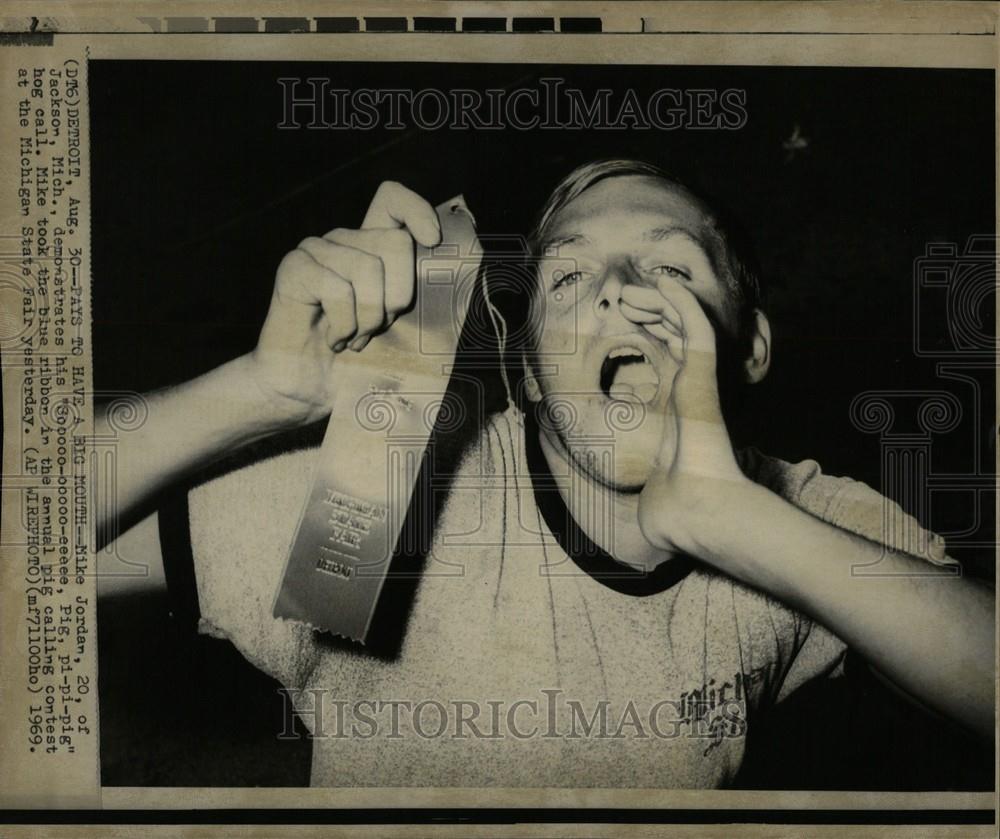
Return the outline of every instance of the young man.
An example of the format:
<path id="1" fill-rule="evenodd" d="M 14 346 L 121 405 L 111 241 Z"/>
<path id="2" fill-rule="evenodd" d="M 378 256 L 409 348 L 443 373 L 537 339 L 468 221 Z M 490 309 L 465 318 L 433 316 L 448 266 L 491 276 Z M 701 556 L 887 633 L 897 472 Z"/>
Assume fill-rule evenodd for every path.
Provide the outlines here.
<path id="1" fill-rule="evenodd" d="M 893 532 L 883 533 L 884 498 L 860 483 L 823 475 L 813 461 L 791 465 L 750 450 L 734 451 L 722 407 L 735 381 L 755 383 L 768 373 L 771 341 L 756 277 L 723 219 L 692 191 L 656 168 L 626 160 L 583 166 L 556 188 L 534 233 L 539 268 L 533 274 L 531 328 L 517 355 L 524 399 L 491 416 L 458 467 L 395 652 L 380 656 L 270 616 L 272 602 L 308 484 L 313 451 L 286 452 L 201 485 L 191 494 L 191 526 L 203 631 L 229 638 L 249 660 L 287 685 L 314 734 L 314 785 L 714 787 L 729 783 L 739 768 L 754 718 L 816 676 L 838 674 L 849 644 L 891 685 L 925 707 L 987 737 L 993 732 L 993 596 L 954 572 L 939 543 L 893 505 Z M 149 397 L 149 420 L 119 449 L 119 506 L 127 511 L 206 462 L 262 437 L 320 419 L 328 413 L 342 354 L 362 351 L 411 307 L 414 293 L 413 245 L 434 246 L 440 236 L 433 209 L 398 183 L 380 187 L 361 227 L 307 239 L 279 265 L 272 302 L 256 350 L 186 385 Z M 918 557 L 891 548 L 926 544 Z M 855 573 L 878 565 L 879 575 Z"/>

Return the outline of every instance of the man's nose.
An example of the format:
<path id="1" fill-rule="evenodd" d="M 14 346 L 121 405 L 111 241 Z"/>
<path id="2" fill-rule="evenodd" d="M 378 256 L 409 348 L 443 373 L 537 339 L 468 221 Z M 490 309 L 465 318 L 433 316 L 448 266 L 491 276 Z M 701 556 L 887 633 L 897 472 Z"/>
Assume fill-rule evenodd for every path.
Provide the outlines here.
<path id="1" fill-rule="evenodd" d="M 628 284 L 641 284 L 641 277 L 630 264 L 624 262 L 609 266 L 601 280 L 594 303 L 596 313 L 601 317 L 606 317 L 618 311 L 621 301 L 621 291 Z"/>

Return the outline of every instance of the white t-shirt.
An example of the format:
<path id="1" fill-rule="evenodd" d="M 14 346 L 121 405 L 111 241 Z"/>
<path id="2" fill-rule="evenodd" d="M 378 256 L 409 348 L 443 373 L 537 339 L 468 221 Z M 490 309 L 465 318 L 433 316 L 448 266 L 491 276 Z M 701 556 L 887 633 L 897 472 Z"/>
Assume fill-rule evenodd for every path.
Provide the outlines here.
<path id="1" fill-rule="evenodd" d="M 313 786 L 373 786 L 715 788 L 730 783 L 742 761 L 748 729 L 759 715 L 811 678 L 841 674 L 846 646 L 826 629 L 769 597 L 699 564 L 666 589 L 642 595 L 624 593 L 584 572 L 563 550 L 539 510 L 526 459 L 520 413 L 512 409 L 493 416 L 461 462 L 410 600 L 400 607 L 401 642 L 396 653 L 378 656 L 297 623 L 272 618 L 272 604 L 311 478 L 316 449 L 281 454 L 199 486 L 191 494 L 191 526 L 203 632 L 230 639 L 247 659 L 288 687 L 313 735 Z M 823 474 L 812 460 L 792 465 L 749 449 L 739 454 L 746 475 L 817 517 L 881 543 L 925 544 L 924 559 L 949 565 L 942 543 L 867 485 Z M 883 520 L 890 509 L 898 526 L 884 539 Z"/>

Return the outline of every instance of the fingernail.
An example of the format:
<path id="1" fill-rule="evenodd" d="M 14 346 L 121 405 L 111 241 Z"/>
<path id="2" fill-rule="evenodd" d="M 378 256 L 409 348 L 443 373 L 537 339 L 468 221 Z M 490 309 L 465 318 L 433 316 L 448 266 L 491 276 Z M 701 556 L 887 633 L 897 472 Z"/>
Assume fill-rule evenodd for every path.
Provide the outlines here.
<path id="1" fill-rule="evenodd" d="M 356 339 L 350 344 L 350 348 L 355 352 L 359 352 L 364 349 L 370 340 L 370 336 L 365 336 L 360 338 Z"/>
<path id="2" fill-rule="evenodd" d="M 332 350 L 337 353 L 341 352 L 345 349 L 346 345 L 346 341 L 341 341 L 333 344 Z"/>

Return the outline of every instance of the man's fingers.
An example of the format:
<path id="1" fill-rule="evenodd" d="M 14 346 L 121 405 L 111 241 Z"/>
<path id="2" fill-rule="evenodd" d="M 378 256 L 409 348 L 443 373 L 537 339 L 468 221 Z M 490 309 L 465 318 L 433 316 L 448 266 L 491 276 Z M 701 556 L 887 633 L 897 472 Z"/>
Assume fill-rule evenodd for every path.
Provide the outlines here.
<path id="1" fill-rule="evenodd" d="M 379 257 L 364 251 L 322 238 L 311 237 L 301 242 L 300 247 L 327 269 L 350 284 L 353 290 L 354 314 L 356 321 L 356 335 L 351 344 L 352 348 L 360 350 L 375 332 L 381 329 L 385 322 L 384 279 L 384 270 L 382 261 Z"/>
<path id="2" fill-rule="evenodd" d="M 387 319 L 390 323 L 412 305 L 415 283 L 414 251 L 413 240 L 409 233 L 404 229 L 382 230 L 351 230 L 338 228 L 325 235 L 326 240 L 363 251 L 381 259 L 383 267 L 384 287 L 384 306 Z"/>
<path id="3" fill-rule="evenodd" d="M 274 303 L 266 321 L 265 328 L 278 345 L 290 351 L 300 351 L 305 335 L 323 318 L 326 323 L 325 342 L 332 348 L 339 348 L 357 332 L 357 326 L 353 288 L 349 282 L 315 258 L 306 248 L 300 246 L 286 256 L 279 268 L 279 281 L 276 286 Z"/>
<path id="4" fill-rule="evenodd" d="M 674 278 L 664 277 L 657 282 L 657 290 L 680 315 L 687 344 L 691 348 L 701 353 L 714 354 L 716 349 L 715 334 L 712 326 L 700 302 L 694 294 Z"/>
<path id="5" fill-rule="evenodd" d="M 684 337 L 666 326 L 662 320 L 654 323 L 641 323 L 642 329 L 661 342 L 666 345 L 669 355 L 679 365 L 683 365 L 685 360 Z"/>
<path id="6" fill-rule="evenodd" d="M 432 206 L 415 192 L 394 181 L 386 181 L 381 184 L 375 194 L 362 224 L 362 229 L 394 228 L 403 227 L 409 230 L 415 240 L 426 247 L 436 246 L 441 240 L 440 224 Z"/>
<path id="7" fill-rule="evenodd" d="M 316 329 L 325 329 L 324 340 L 337 352 L 347 345 L 360 352 L 368 341 L 412 305 L 415 285 L 414 240 L 428 247 L 438 245 L 441 237 L 440 225 L 433 209 L 423 198 L 398 183 L 386 182 L 377 191 L 368 210 L 361 230 L 334 230 L 322 237 L 309 237 L 287 256 L 279 267 L 271 332 L 291 345 Z"/>
<path id="8" fill-rule="evenodd" d="M 621 292 L 620 310 L 625 317 L 638 324 L 651 335 L 665 343 L 672 358 L 687 369 L 714 370 L 716 346 L 713 328 L 696 296 L 675 279 L 665 277 L 660 279 L 655 289 L 643 286 L 625 286 Z"/>
<path id="9" fill-rule="evenodd" d="M 643 324 L 649 324 L 661 321 L 663 317 L 661 313 L 647 309 L 638 308 L 630 304 L 623 299 L 620 304 L 620 310 L 628 319 L 636 323 Z"/>
<path id="10" fill-rule="evenodd" d="M 645 326 L 655 324 L 661 325 L 665 330 L 678 337 L 683 337 L 679 327 L 670 320 L 665 317 L 662 312 L 655 312 L 645 309 L 638 308 L 624 301 L 620 305 L 620 309 L 623 315 L 629 320 L 637 324 Z"/>
<path id="11" fill-rule="evenodd" d="M 662 321 L 679 334 L 683 334 L 683 318 L 677 308 L 656 289 L 641 286 L 627 285 L 621 289 L 621 311 L 628 318 L 638 323 L 652 323 L 658 321 Z"/>
<path id="12" fill-rule="evenodd" d="M 327 321 L 326 344 L 336 351 L 344 350 L 346 344 L 357 333 L 358 327 L 353 286 L 341 279 L 340 282 L 328 283 L 322 298 L 323 311 Z"/>

